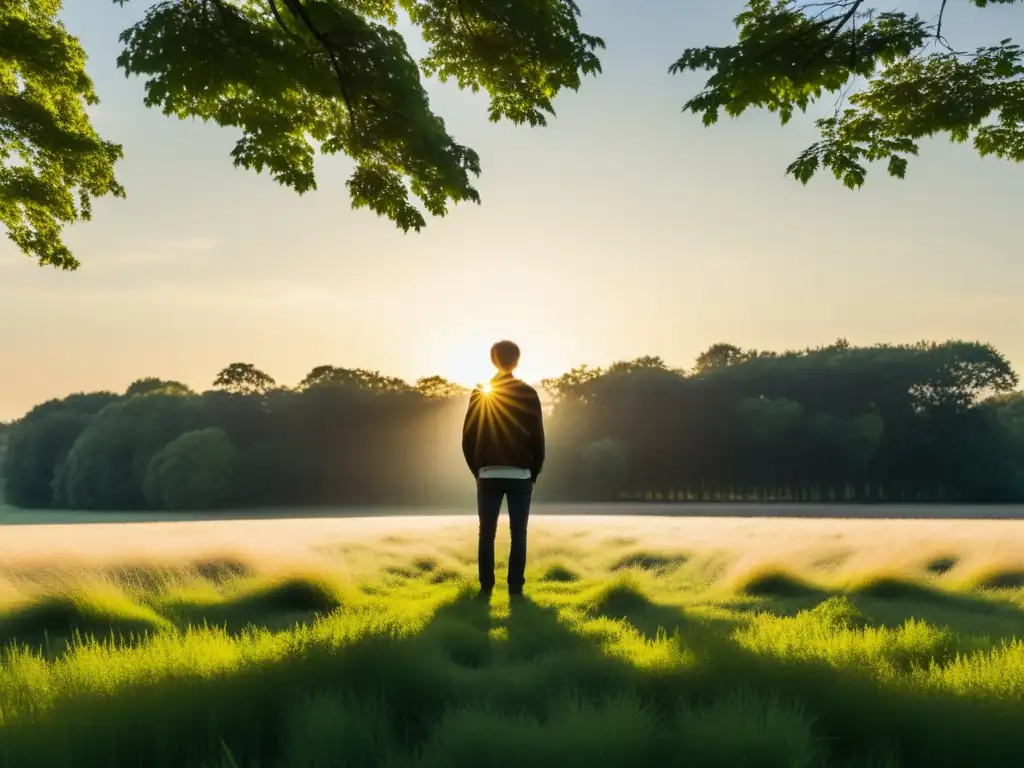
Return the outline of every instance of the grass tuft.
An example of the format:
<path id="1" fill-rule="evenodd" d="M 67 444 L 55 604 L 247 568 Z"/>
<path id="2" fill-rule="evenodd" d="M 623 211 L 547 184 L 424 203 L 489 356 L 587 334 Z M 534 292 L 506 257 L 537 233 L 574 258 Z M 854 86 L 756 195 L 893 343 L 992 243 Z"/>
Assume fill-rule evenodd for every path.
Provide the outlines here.
<path id="1" fill-rule="evenodd" d="M 1009 568 L 976 573 L 969 581 L 974 588 L 993 590 L 1014 590 L 1024 588 L 1024 569 L 1017 569 Z"/>
<path id="2" fill-rule="evenodd" d="M 227 596 L 202 585 L 177 589 L 157 601 L 156 605 L 181 628 L 211 626 L 220 627 L 231 633 L 238 633 L 250 627 L 281 629 L 300 623 L 309 623 L 318 615 L 327 615 L 342 607 L 345 602 L 345 595 L 342 589 L 326 577 L 296 576 L 253 582 L 242 585 L 238 591 Z"/>
<path id="3" fill-rule="evenodd" d="M 766 695 L 742 690 L 719 698 L 706 707 L 684 709 L 676 720 L 681 749 L 690 765 L 698 765 L 704 768 L 785 768 L 815 765 L 819 755 L 818 741 L 814 733 L 814 719 L 799 704 L 785 701 L 775 695 Z"/>
<path id="4" fill-rule="evenodd" d="M 237 558 L 225 557 L 202 560 L 194 563 L 192 567 L 201 578 L 217 583 L 223 583 L 237 579 L 248 578 L 254 576 L 254 571 L 250 565 Z"/>
<path id="5" fill-rule="evenodd" d="M 835 571 L 842 567 L 851 557 L 851 552 L 842 551 L 840 552 L 834 552 L 817 558 L 810 564 L 813 569 L 824 571 Z"/>
<path id="6" fill-rule="evenodd" d="M 580 576 L 572 570 L 562 565 L 553 565 L 547 569 L 541 579 L 546 582 L 567 583 L 576 582 L 580 580 Z"/>
<path id="7" fill-rule="evenodd" d="M 357 702 L 351 695 L 335 693 L 321 693 L 304 697 L 290 710 L 284 726 L 283 741 L 284 764 L 291 768 L 325 768 L 336 765 L 367 766 L 382 764 L 387 756 L 395 739 L 385 706 L 375 698 Z"/>
<path id="8" fill-rule="evenodd" d="M 934 575 L 943 575 L 948 573 L 954 569 L 960 561 L 959 557 L 952 555 L 934 557 L 926 563 L 925 567 L 926 571 Z"/>
<path id="9" fill-rule="evenodd" d="M 864 615 L 845 595 L 829 597 L 807 612 L 808 616 L 819 622 L 822 626 L 830 630 L 852 630 L 866 628 L 868 621 Z"/>
<path id="10" fill-rule="evenodd" d="M 419 558 L 413 561 L 413 566 L 419 573 L 431 573 L 438 569 L 438 564 L 436 560 L 429 558 Z"/>
<path id="11" fill-rule="evenodd" d="M 811 597 L 824 596 L 824 591 L 802 578 L 781 568 L 769 566 L 751 570 L 735 578 L 731 585 L 734 590 L 742 594 L 758 597 Z"/>
<path id="12" fill-rule="evenodd" d="M 848 583 L 846 589 L 848 593 L 855 595 L 862 595 L 889 600 L 910 600 L 922 602 L 944 602 L 955 597 L 942 592 L 914 578 L 890 574 L 880 573 L 860 577 Z"/>
<path id="13" fill-rule="evenodd" d="M 621 578 L 601 588 L 594 597 L 591 603 L 591 610 L 594 615 L 617 619 L 626 618 L 632 614 L 642 611 L 649 605 L 649 601 L 635 581 L 627 578 Z"/>
<path id="14" fill-rule="evenodd" d="M 274 612 L 296 613 L 305 612 L 329 613 L 342 605 L 341 591 L 326 579 L 310 577 L 290 577 L 254 590 L 240 598 L 235 604 L 248 604 L 254 610 L 262 609 Z"/>
<path id="15" fill-rule="evenodd" d="M 617 561 L 612 567 L 613 571 L 628 569 L 637 569 L 655 571 L 668 571 L 679 567 L 687 562 L 688 556 L 681 554 L 670 554 L 646 552 L 636 552 L 627 555 Z"/>
<path id="16" fill-rule="evenodd" d="M 144 565 L 120 565 L 106 568 L 101 572 L 102 580 L 114 583 L 128 592 L 141 593 L 154 592 L 165 588 L 174 583 L 176 577 L 173 570 Z"/>
<path id="17" fill-rule="evenodd" d="M 423 749 L 419 766 L 423 768 L 475 768 L 484 765 L 494 768 L 517 768 L 522 765 L 561 766 L 568 768 L 589 768 L 596 765 L 618 766 L 655 764 L 662 741 L 658 736 L 658 724 L 655 712 L 633 697 L 624 696 L 590 704 L 577 699 L 555 703 L 544 721 L 531 714 L 505 714 L 485 709 L 455 709 L 446 714 Z"/>
<path id="18" fill-rule="evenodd" d="M 0 644 L 6 645 L 14 642 L 59 653 L 74 638 L 112 639 L 118 642 L 128 642 L 169 627 L 169 623 L 150 608 L 135 602 L 113 585 L 109 584 L 60 594 L 46 595 L 16 607 L 0 619 Z"/>
<path id="19" fill-rule="evenodd" d="M 385 567 L 385 572 L 391 576 L 401 579 L 413 579 L 417 578 L 421 575 L 421 571 L 413 566 L 404 565 L 393 565 Z"/>

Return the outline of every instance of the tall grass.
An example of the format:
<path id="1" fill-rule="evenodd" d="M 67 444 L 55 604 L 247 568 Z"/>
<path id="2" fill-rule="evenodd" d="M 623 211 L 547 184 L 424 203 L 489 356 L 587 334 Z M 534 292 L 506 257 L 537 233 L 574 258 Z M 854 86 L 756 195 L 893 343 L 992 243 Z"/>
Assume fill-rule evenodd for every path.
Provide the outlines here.
<path id="1" fill-rule="evenodd" d="M 262 574 L 234 566 L 229 579 L 219 570 L 185 569 L 176 575 L 79 584 L 27 596 L 0 617 L 8 643 L 0 658 L 0 766 L 183 766 L 227 768 L 541 766 L 860 767 L 1024 765 L 1024 642 L 1024 618 L 1013 591 L 981 591 L 928 570 L 910 577 L 891 571 L 820 581 L 776 567 L 710 578 L 693 553 L 604 551 L 568 559 L 554 547 L 531 566 L 527 600 L 486 604 L 473 598 L 471 556 L 454 551 L 410 554 L 404 562 L 383 551 L 376 568 L 356 578 L 332 571 Z"/>

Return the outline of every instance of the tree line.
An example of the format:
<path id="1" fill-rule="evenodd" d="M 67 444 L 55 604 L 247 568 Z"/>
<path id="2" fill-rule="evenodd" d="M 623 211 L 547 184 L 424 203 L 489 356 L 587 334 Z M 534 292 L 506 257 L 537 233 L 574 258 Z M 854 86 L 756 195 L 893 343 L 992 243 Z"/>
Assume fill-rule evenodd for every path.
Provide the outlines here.
<path id="1" fill-rule="evenodd" d="M 636 499 L 687 501 L 1024 502 L 1024 393 L 1014 391 L 1019 379 L 1005 358 L 990 345 L 963 341 L 855 347 L 841 340 L 823 347 L 774 353 L 716 343 L 700 355 L 691 370 L 672 369 L 660 357 L 646 356 L 600 368 L 582 366 L 541 383 L 551 399 L 546 418 L 549 458 L 538 488 L 538 499 L 568 501 Z M 374 371 L 318 365 L 295 387 L 283 387 L 250 363 L 232 363 L 218 374 L 211 389 L 199 394 L 180 382 L 149 378 L 133 382 L 124 392 L 79 393 L 39 404 L 6 429 L 6 455 L 2 469 L 8 502 L 22 507 L 94 510 L 197 509 L 254 506 L 462 504 L 472 498 L 472 485 L 460 451 L 460 431 L 469 392 L 439 375 L 409 382 Z"/>

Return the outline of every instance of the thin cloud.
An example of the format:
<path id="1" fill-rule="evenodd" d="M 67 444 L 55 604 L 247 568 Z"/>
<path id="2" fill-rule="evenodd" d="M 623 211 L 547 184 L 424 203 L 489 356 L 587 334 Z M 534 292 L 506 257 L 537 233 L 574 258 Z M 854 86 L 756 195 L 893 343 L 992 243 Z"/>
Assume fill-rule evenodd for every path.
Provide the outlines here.
<path id="1" fill-rule="evenodd" d="M 204 235 L 196 235 L 191 237 L 162 240 L 149 240 L 134 247 L 129 245 L 113 252 L 90 260 L 99 268 L 109 267 L 142 266 L 177 262 L 211 252 L 223 245 L 223 239 Z"/>

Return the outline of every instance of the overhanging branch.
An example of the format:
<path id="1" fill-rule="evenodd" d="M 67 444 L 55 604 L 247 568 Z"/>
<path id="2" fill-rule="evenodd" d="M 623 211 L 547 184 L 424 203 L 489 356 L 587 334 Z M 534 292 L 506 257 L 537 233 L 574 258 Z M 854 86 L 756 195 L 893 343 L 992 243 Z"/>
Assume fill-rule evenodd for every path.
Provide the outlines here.
<path id="1" fill-rule="evenodd" d="M 285 5 L 291 13 L 299 19 L 313 38 L 320 44 L 329 58 L 338 83 L 340 92 L 347 109 L 354 135 L 358 135 L 356 116 L 349 96 L 345 86 L 345 78 L 341 65 L 329 39 L 315 26 L 302 4 L 301 0 L 284 0 Z M 268 0 L 273 8 L 276 0 Z"/>

